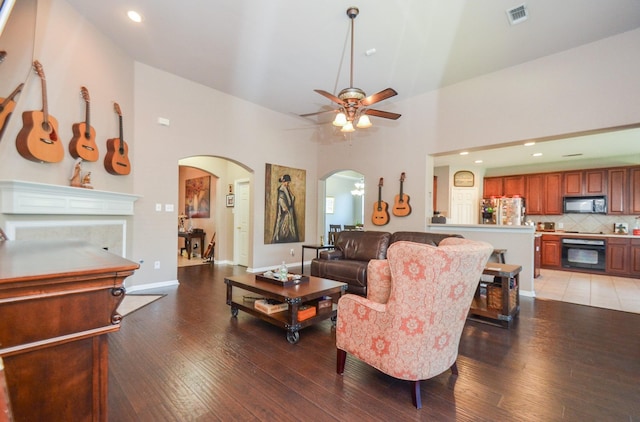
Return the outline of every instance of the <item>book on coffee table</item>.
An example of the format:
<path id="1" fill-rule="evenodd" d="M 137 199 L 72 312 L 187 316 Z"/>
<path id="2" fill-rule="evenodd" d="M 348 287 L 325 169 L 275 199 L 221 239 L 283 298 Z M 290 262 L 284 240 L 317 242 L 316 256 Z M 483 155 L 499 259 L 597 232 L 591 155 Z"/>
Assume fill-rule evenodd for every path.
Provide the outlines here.
<path id="1" fill-rule="evenodd" d="M 288 303 L 277 302 L 269 299 L 261 299 L 254 302 L 254 308 L 259 311 L 267 314 L 271 314 L 284 311 L 288 309 Z"/>

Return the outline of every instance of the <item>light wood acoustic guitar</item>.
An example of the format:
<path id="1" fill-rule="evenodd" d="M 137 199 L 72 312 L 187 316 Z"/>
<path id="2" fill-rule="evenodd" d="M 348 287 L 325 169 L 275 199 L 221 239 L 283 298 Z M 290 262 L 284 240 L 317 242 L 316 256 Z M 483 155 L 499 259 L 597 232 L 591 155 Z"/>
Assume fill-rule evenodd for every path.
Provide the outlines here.
<path id="1" fill-rule="evenodd" d="M 13 100 L 16 95 L 21 92 L 21 91 L 25 83 L 22 83 L 5 99 L 0 98 L 0 139 L 1 139 L 7 122 L 14 109 L 16 104 L 14 100 Z"/>
<path id="2" fill-rule="evenodd" d="M 411 213 L 411 207 L 409 203 L 410 199 L 408 195 L 403 193 L 403 185 L 405 178 L 405 172 L 401 172 L 399 195 L 395 195 L 394 205 L 392 209 L 393 216 L 405 217 Z"/>
<path id="3" fill-rule="evenodd" d="M 90 124 L 90 97 L 87 87 L 81 86 L 81 95 L 85 102 L 85 121 L 83 122 L 73 124 L 72 127 L 73 136 L 69 144 L 69 152 L 73 158 L 81 158 L 86 161 L 93 162 L 97 161 L 99 157 L 99 152 L 95 141 L 96 137 L 95 129 Z"/>
<path id="4" fill-rule="evenodd" d="M 42 65 L 36 60 L 34 63 L 34 68 L 41 80 L 43 106 L 42 111 L 26 111 L 22 113 L 23 126 L 16 139 L 16 146 L 19 153 L 26 159 L 38 162 L 48 162 L 53 163 L 62 161 L 64 154 L 64 148 L 58 136 L 58 123 L 56 119 L 48 113 L 46 79 Z"/>
<path id="5" fill-rule="evenodd" d="M 388 205 L 387 203 L 383 201 L 381 196 L 383 183 L 383 179 L 382 176 L 379 180 L 378 189 L 378 202 L 374 203 L 372 219 L 372 223 L 375 225 L 380 226 L 388 224 L 389 220 Z"/>
<path id="6" fill-rule="evenodd" d="M 104 160 L 104 165 L 108 173 L 115 175 L 126 175 L 130 174 L 131 166 L 128 156 L 128 146 L 123 137 L 123 119 L 121 110 L 118 103 L 114 103 L 114 109 L 119 117 L 119 138 L 112 138 L 107 140 L 107 153 Z"/>

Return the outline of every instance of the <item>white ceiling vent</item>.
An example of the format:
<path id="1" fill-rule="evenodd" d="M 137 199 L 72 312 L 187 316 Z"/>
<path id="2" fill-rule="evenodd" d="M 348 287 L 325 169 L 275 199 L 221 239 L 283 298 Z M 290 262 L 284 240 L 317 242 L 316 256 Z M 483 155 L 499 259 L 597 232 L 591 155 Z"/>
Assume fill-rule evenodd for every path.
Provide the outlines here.
<path id="1" fill-rule="evenodd" d="M 508 10 L 506 12 L 508 16 L 509 22 L 512 26 L 513 25 L 520 23 L 528 19 L 528 10 L 526 4 L 521 5 L 516 7 Z"/>

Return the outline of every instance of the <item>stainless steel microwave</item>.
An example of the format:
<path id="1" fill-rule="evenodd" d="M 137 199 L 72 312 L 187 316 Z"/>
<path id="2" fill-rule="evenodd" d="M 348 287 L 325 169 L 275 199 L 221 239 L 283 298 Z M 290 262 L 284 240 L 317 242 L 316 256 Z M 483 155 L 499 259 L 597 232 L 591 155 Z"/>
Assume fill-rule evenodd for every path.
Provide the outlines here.
<path id="1" fill-rule="evenodd" d="M 592 196 L 588 197 L 563 197 L 563 213 L 580 213 L 603 214 L 607 213 L 606 197 L 602 196 Z"/>

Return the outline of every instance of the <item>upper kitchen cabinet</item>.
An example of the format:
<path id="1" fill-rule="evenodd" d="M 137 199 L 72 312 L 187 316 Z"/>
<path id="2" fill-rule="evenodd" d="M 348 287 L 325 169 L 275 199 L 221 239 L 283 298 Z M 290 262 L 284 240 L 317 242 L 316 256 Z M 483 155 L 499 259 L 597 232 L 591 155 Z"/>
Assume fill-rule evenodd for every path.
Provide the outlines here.
<path id="1" fill-rule="evenodd" d="M 525 197 L 525 175 L 517 175 L 515 176 L 507 176 L 503 177 L 503 195 L 510 197 L 516 196 Z"/>
<path id="2" fill-rule="evenodd" d="M 524 198 L 525 196 L 526 215 L 540 215 L 544 214 L 544 174 L 532 174 L 526 176 L 526 188 Z"/>
<path id="3" fill-rule="evenodd" d="M 629 201 L 627 192 L 629 187 L 628 182 L 628 172 L 626 168 L 614 168 L 608 170 L 608 214 L 620 215 L 628 213 Z"/>
<path id="4" fill-rule="evenodd" d="M 544 193 L 543 210 L 545 215 L 559 215 L 563 214 L 562 197 L 562 173 L 559 172 L 555 173 L 544 173 Z"/>
<path id="5" fill-rule="evenodd" d="M 582 196 L 605 195 L 607 194 L 607 171 L 603 169 L 598 169 L 596 170 L 588 170 L 564 172 L 563 187 L 563 196 Z"/>
<path id="6" fill-rule="evenodd" d="M 629 179 L 630 183 L 629 196 L 629 213 L 633 215 L 640 215 L 640 167 L 634 167 L 629 170 L 630 171 L 630 175 Z"/>
<path id="7" fill-rule="evenodd" d="M 498 197 L 503 196 L 503 177 L 486 177 L 483 181 L 483 198 Z"/>

